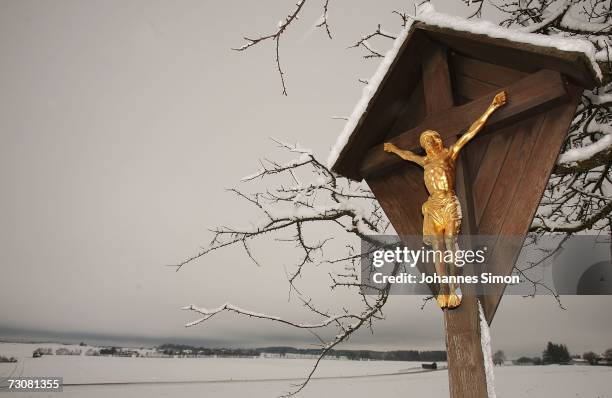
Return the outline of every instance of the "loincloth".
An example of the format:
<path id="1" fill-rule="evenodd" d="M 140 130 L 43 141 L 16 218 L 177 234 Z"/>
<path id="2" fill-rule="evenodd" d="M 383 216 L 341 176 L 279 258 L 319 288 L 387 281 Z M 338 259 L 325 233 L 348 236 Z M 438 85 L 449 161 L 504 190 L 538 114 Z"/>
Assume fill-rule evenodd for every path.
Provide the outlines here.
<path id="1" fill-rule="evenodd" d="M 460 226 L 462 217 L 460 204 L 457 197 L 452 191 L 448 193 L 434 194 L 430 195 L 428 199 L 422 206 L 423 219 L 423 238 L 425 243 L 431 244 L 431 238 L 445 232 L 449 229 L 455 230 L 455 235 L 459 233 Z"/>

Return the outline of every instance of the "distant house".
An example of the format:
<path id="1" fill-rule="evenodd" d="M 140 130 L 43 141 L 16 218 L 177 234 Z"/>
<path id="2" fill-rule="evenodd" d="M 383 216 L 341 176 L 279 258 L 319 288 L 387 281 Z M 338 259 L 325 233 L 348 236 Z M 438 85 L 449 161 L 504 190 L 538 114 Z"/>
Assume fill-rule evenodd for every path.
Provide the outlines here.
<path id="1" fill-rule="evenodd" d="M 190 357 L 196 357 L 196 356 L 193 350 L 189 349 L 184 349 L 180 351 L 180 356 L 189 358 Z"/>
<path id="2" fill-rule="evenodd" d="M 273 353 L 264 352 L 260 353 L 260 355 L 261 358 L 281 358 L 285 356 L 280 353 Z"/>
<path id="3" fill-rule="evenodd" d="M 122 350 L 124 349 L 117 351 L 115 355 L 121 357 L 139 357 L 140 355 L 138 351 L 134 350 Z"/>
<path id="4" fill-rule="evenodd" d="M 317 354 L 310 354 L 290 353 L 286 353 L 285 355 L 284 353 L 284 358 L 291 359 L 316 359 L 320 356 Z M 325 359 L 334 359 L 330 355 L 329 358 L 325 357 L 327 358 Z"/>
<path id="5" fill-rule="evenodd" d="M 319 358 L 319 354 L 294 353 L 289 352 L 285 353 L 279 353 L 261 352 L 259 355 L 260 358 L 273 358 L 277 359 L 281 358 L 288 359 L 315 359 Z M 338 360 L 345 359 L 343 360 L 349 359 L 345 356 L 329 355 L 323 359 L 330 360 Z"/>

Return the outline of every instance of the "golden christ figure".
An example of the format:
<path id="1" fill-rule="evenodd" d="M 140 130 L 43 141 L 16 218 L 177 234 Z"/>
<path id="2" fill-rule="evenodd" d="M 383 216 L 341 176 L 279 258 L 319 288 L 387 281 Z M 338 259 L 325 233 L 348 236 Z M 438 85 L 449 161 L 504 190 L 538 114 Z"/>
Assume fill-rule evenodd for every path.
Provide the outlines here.
<path id="1" fill-rule="evenodd" d="M 506 103 L 506 93 L 502 91 L 496 95 L 488 108 L 481 117 L 472 124 L 467 132 L 460 137 L 454 144 L 446 149 L 438 132 L 430 130 L 424 131 L 420 137 L 420 144 L 426 152 L 426 156 L 420 156 L 408 150 L 403 150 L 391 143 L 384 143 L 384 151 L 394 153 L 405 160 L 414 162 L 424 168 L 424 182 L 429 194 L 427 201 L 422 205 L 423 223 L 423 240 L 425 244 L 431 245 L 433 249 L 442 253 L 447 249 L 454 253 L 457 247 L 457 236 L 460 230 L 462 216 L 460 204 L 454 190 L 455 182 L 455 163 L 460 151 L 484 126 L 489 117 L 499 108 Z M 447 308 L 452 309 L 458 307 L 461 302 L 461 290 L 456 283 L 444 284 L 440 286 L 436 300 L 441 309 Z M 437 274 L 442 277 L 448 275 L 445 262 L 436 254 L 435 270 Z M 450 276 L 455 276 L 457 272 L 455 264 L 449 264 Z"/>

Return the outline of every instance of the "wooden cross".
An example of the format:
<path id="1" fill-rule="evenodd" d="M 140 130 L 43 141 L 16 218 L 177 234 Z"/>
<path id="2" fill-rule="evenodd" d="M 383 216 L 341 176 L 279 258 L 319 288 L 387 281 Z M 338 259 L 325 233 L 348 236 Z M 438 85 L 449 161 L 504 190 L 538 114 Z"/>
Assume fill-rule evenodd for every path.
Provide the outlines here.
<path id="1" fill-rule="evenodd" d="M 578 104 L 584 87 L 592 87 L 595 81 L 584 61 L 584 55 L 548 49 L 416 23 L 333 167 L 339 173 L 358 181 L 364 177 L 399 236 L 422 235 L 421 206 L 427 198 L 421 168 L 383 151 L 383 142 L 391 142 L 402 149 L 419 150 L 419 135 L 426 130 L 436 130 L 447 146 L 451 145 L 465 129 L 483 113 L 497 92 L 506 90 L 508 103 L 493 114 L 482 131 L 462 150 L 457 163 L 456 190 L 463 212 L 462 233 L 488 235 L 498 237 L 488 252 L 486 269 L 496 275 L 510 275 L 522 245 L 522 239 L 503 240 L 504 235 L 523 236 L 527 233 Z M 504 291 L 504 285 L 495 285 L 479 298 L 468 286 L 462 287 L 464 295 L 461 307 L 444 312 L 451 398 L 487 397 L 486 383 L 480 337 L 478 298 L 483 305 L 487 322 L 491 322 Z"/>

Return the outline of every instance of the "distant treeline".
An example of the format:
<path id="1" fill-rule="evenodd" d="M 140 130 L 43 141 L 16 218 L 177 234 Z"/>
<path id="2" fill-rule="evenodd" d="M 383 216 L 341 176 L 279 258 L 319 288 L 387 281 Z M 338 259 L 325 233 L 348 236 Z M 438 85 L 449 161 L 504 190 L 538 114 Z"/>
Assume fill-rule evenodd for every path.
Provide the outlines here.
<path id="1" fill-rule="evenodd" d="M 248 357 L 259 356 L 263 353 L 269 353 L 283 355 L 289 354 L 316 355 L 320 353 L 320 349 L 303 349 L 292 347 L 268 347 L 248 349 L 238 348 L 234 349 L 226 348 L 210 348 L 176 344 L 163 344 L 158 347 L 158 351 L 168 355 L 179 355 L 189 353 L 210 356 L 229 356 Z M 388 351 L 358 350 L 331 350 L 328 354 L 329 356 L 344 357 L 348 359 L 357 360 L 365 359 L 374 360 L 405 361 L 421 361 L 425 362 L 446 361 L 446 351 L 439 350 L 429 351 L 406 350 Z"/>

